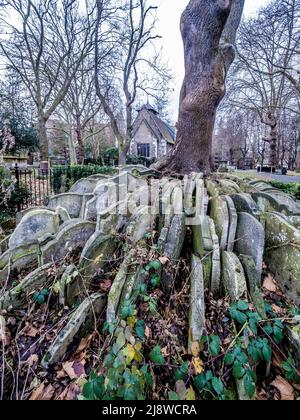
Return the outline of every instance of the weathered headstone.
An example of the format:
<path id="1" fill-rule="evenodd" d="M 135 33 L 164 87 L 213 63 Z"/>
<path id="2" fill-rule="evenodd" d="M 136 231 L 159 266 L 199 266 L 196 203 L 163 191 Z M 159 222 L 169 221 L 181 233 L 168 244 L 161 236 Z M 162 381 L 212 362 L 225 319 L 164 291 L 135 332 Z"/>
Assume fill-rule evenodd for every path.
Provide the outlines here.
<path id="1" fill-rule="evenodd" d="M 78 218 L 80 217 L 83 201 L 84 196 L 83 194 L 73 193 L 65 193 L 63 194 L 57 195 L 51 198 L 50 199 L 48 207 L 51 210 L 56 210 L 57 207 L 62 207 L 66 209 L 71 218 Z M 90 199 L 93 196 L 89 196 Z"/>
<path id="2" fill-rule="evenodd" d="M 219 242 L 218 238 L 216 234 L 215 227 L 214 223 L 212 219 L 210 219 L 210 226 L 211 236 L 213 244 L 212 263 L 211 277 L 210 288 L 214 296 L 218 296 L 221 290 L 221 260 L 220 253 Z"/>
<path id="3" fill-rule="evenodd" d="M 264 300 L 260 289 L 261 283 L 261 275 L 257 268 L 254 260 L 251 256 L 245 255 L 240 255 L 239 257 L 245 272 L 246 277 L 249 291 L 250 295 L 258 313 L 262 319 L 266 319 L 267 317 L 266 313 Z"/>
<path id="4" fill-rule="evenodd" d="M 259 217 L 259 213 L 255 202 L 251 196 L 251 195 L 246 193 L 243 193 L 239 194 L 235 194 L 231 196 L 232 199 L 235 205 L 237 212 L 244 212 L 249 213 L 253 216 L 257 218 Z"/>
<path id="5" fill-rule="evenodd" d="M 222 256 L 222 274 L 225 290 L 229 296 L 232 300 L 236 301 L 242 298 L 245 294 L 247 290 L 247 286 L 246 281 L 244 270 L 238 258 L 233 252 L 223 251 Z"/>
<path id="6" fill-rule="evenodd" d="M 190 300 L 189 323 L 189 352 L 191 353 L 192 346 L 195 342 L 199 343 L 202 337 L 204 331 L 205 325 L 205 312 L 204 289 L 204 285 L 203 268 L 202 263 L 200 258 L 194 255 L 193 254 L 191 265 L 191 281 Z"/>
<path id="7" fill-rule="evenodd" d="M 234 245 L 236 234 L 238 217 L 237 214 L 233 200 L 228 196 L 222 196 L 222 198 L 227 204 L 228 211 L 229 217 L 229 225 L 227 241 L 227 250 L 232 252 L 234 248 Z"/>
<path id="8" fill-rule="evenodd" d="M 238 216 L 238 224 L 237 228 L 236 237 L 235 249 L 238 254 L 250 255 L 254 260 L 258 271 L 261 273 L 262 269 L 264 249 L 265 245 L 265 234 L 264 229 L 261 223 L 254 217 L 250 214 L 241 212 Z"/>
<path id="9" fill-rule="evenodd" d="M 101 269 L 105 266 L 106 263 L 113 259 L 114 254 L 117 248 L 117 238 L 111 235 L 104 235 L 98 232 L 96 232 L 87 242 L 81 254 L 79 265 L 79 269 L 82 277 L 87 287 L 88 287 L 92 279 L 97 273 Z"/>
<path id="10" fill-rule="evenodd" d="M 86 221 L 77 221 L 76 223 L 72 223 L 67 225 L 64 229 L 59 232 L 54 240 L 50 242 L 42 248 L 42 263 L 45 264 L 52 261 L 58 261 L 63 259 L 68 254 L 75 251 L 82 250 L 88 239 L 92 236 L 95 231 L 96 224 L 94 222 Z"/>
<path id="11" fill-rule="evenodd" d="M 61 208 L 57 208 L 55 214 L 51 211 L 47 210 L 36 210 L 31 212 L 24 216 L 20 223 L 17 227 L 14 232 L 11 236 L 9 240 L 9 248 L 12 249 L 19 247 L 19 246 L 31 244 L 35 242 L 40 238 L 48 234 L 55 234 L 58 230 L 61 223 L 69 219 L 69 216 L 65 209 Z"/>
<path id="12" fill-rule="evenodd" d="M 49 366 L 62 360 L 71 344 L 75 338 L 80 339 L 85 333 L 96 321 L 95 316 L 99 316 L 104 310 L 106 302 L 106 296 L 99 294 L 94 294 L 84 300 L 72 316 L 70 320 L 57 337 L 53 344 L 49 348 L 42 361 L 42 366 L 47 369 Z"/>
<path id="13" fill-rule="evenodd" d="M 227 250 L 227 243 L 229 227 L 229 214 L 227 205 L 225 201 L 220 197 L 215 197 L 210 201 L 209 206 L 209 216 L 214 220 L 216 229 L 217 237 L 218 235 L 221 250 Z"/>

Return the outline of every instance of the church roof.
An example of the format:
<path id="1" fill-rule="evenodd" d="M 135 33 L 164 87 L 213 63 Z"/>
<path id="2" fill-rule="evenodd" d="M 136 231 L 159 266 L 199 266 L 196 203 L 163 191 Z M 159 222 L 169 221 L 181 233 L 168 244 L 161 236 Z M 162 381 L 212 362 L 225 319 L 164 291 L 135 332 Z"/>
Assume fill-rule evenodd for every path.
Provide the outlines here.
<path id="1" fill-rule="evenodd" d="M 134 123 L 133 135 L 135 135 L 137 131 L 143 122 L 148 126 L 153 133 L 159 140 L 164 139 L 170 144 L 174 144 L 176 135 L 175 130 L 167 123 L 159 117 L 159 113 L 148 103 L 142 107 L 139 111 L 139 113 Z"/>

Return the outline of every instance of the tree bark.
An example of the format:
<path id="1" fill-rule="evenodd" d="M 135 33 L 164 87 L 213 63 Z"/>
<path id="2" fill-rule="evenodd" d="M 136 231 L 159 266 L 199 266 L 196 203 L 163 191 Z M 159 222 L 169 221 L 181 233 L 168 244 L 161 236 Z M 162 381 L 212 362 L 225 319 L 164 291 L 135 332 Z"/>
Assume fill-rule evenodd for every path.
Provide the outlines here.
<path id="1" fill-rule="evenodd" d="M 84 148 L 82 130 L 83 132 L 82 125 L 80 120 L 80 116 L 76 116 L 76 134 L 79 150 L 79 159 L 78 163 L 82 165 L 83 163 L 84 165 L 85 153 Z"/>
<path id="2" fill-rule="evenodd" d="M 278 164 L 278 156 L 277 152 L 278 142 L 278 125 L 276 116 L 272 113 L 270 112 L 267 117 L 263 122 L 268 126 L 270 127 L 270 132 L 269 137 L 265 138 L 263 138 L 263 141 L 268 143 L 270 148 L 269 163 L 271 167 L 276 169 Z"/>
<path id="3" fill-rule="evenodd" d="M 212 140 L 217 108 L 225 93 L 225 82 L 227 73 L 234 59 L 235 53 L 233 45 L 235 41 L 236 34 L 241 18 L 245 0 L 191 0 L 181 18 L 181 31 L 184 45 L 185 65 L 185 76 L 180 96 L 177 140 L 174 148 L 170 155 L 153 166 L 157 169 L 180 173 L 189 173 L 195 171 L 209 174 L 213 168 L 212 145 Z"/>
<path id="4" fill-rule="evenodd" d="M 49 158 L 49 154 L 48 139 L 47 135 L 46 124 L 47 120 L 42 116 L 39 116 L 38 121 L 39 144 L 41 159 L 43 161 L 47 161 Z"/>

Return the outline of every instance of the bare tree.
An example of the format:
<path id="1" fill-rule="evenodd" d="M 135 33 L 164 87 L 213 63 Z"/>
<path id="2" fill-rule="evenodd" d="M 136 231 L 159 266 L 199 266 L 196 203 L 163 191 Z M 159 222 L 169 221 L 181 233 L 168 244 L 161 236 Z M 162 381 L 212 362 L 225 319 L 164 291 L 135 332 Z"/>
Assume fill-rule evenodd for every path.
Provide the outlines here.
<path id="1" fill-rule="evenodd" d="M 160 38 L 155 32 L 156 19 L 155 15 L 156 7 L 152 6 L 148 0 L 124 0 L 119 2 L 119 6 L 115 12 L 111 24 L 110 36 L 112 48 L 107 52 L 102 50 L 99 41 L 100 33 L 103 29 L 100 24 L 101 18 L 107 7 L 107 1 L 97 0 L 98 17 L 95 44 L 95 69 L 96 91 L 104 110 L 108 117 L 119 146 L 119 163 L 124 165 L 131 141 L 133 130 L 134 106 L 141 92 L 146 97 L 151 96 L 157 98 L 166 92 L 170 77 L 166 68 L 161 62 L 160 51 L 150 54 L 151 50 L 155 51 L 155 41 Z M 101 57 L 104 53 L 106 57 L 104 70 Z"/>
<path id="2" fill-rule="evenodd" d="M 293 112 L 297 112 L 294 102 L 295 95 L 292 87 L 287 81 L 282 69 L 287 69 L 294 61 L 299 40 L 295 30 L 296 24 L 294 8 L 297 0 L 275 0 L 260 11 L 258 16 L 247 21 L 241 25 L 237 44 L 239 52 L 229 84 L 228 94 L 230 107 L 234 106 L 245 110 L 257 112 L 261 122 L 267 129 L 262 139 L 269 147 L 269 164 L 275 168 L 279 162 L 278 143 L 278 126 L 282 110 L 289 108 Z"/>
<path id="3" fill-rule="evenodd" d="M 178 131 L 176 145 L 172 153 L 156 165 L 157 168 L 182 173 L 188 173 L 194 171 L 202 171 L 209 174 L 213 166 L 212 157 L 212 140 L 217 108 L 225 93 L 225 84 L 226 76 L 235 56 L 234 47 L 236 34 L 241 18 L 245 0 L 191 0 L 183 13 L 181 21 L 181 31 L 184 45 L 185 59 L 185 77 L 181 92 L 178 125 Z"/>
<path id="4" fill-rule="evenodd" d="M 76 141 L 79 148 L 78 159 L 78 163 L 83 164 L 85 155 L 84 150 L 84 141 L 85 131 L 89 125 L 100 111 L 101 107 L 95 93 L 95 86 L 94 73 L 91 66 L 87 60 L 82 62 L 82 63 L 74 79 L 71 84 L 68 92 L 62 104 L 64 114 L 68 116 L 68 122 L 71 127 L 71 131 L 74 131 L 76 135 Z"/>
<path id="5" fill-rule="evenodd" d="M 0 40 L 0 50 L 5 58 L 8 66 L 16 71 L 22 79 L 24 85 L 28 90 L 35 104 L 37 113 L 41 156 L 43 160 L 48 160 L 48 144 L 46 128 L 47 121 L 64 99 L 75 76 L 83 60 L 91 50 L 93 42 L 93 26 L 91 20 L 91 15 L 87 10 L 84 17 L 79 13 L 79 0 L 63 0 L 59 2 L 48 0 L 7 0 L 6 16 L 1 19 L 2 28 L 7 32 Z M 16 20 L 9 19 L 11 11 L 16 16 Z"/>

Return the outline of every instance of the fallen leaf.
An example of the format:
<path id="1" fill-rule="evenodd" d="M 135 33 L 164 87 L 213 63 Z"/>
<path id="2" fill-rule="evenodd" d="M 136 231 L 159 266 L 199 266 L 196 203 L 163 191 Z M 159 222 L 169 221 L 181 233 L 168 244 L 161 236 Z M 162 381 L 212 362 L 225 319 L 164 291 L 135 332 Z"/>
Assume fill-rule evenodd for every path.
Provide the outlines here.
<path id="1" fill-rule="evenodd" d="M 198 341 L 194 341 L 191 346 L 191 350 L 192 354 L 194 357 L 198 357 L 200 353 L 200 345 Z"/>
<path id="2" fill-rule="evenodd" d="M 75 362 L 71 361 L 73 362 L 66 362 L 62 364 L 63 369 L 67 374 L 71 380 L 76 379 L 77 379 L 84 374 L 85 374 L 85 371 L 83 365 L 82 366 L 81 362 Z"/>
<path id="3" fill-rule="evenodd" d="M 57 379 L 62 379 L 67 377 L 68 376 L 66 372 L 64 372 L 66 371 L 62 369 L 62 370 L 57 371 L 56 376 Z"/>
<path id="4" fill-rule="evenodd" d="M 277 286 L 272 276 L 270 275 L 268 275 L 265 279 L 263 283 L 263 288 L 271 292 L 276 292 L 277 290 Z"/>
<path id="5" fill-rule="evenodd" d="M 2 316 L 0 316 L 0 342 L 2 341 L 5 347 L 9 346 L 9 345 L 11 341 L 11 335 L 7 327 L 6 326 L 6 322 L 4 317 Z"/>
<path id="6" fill-rule="evenodd" d="M 189 401 L 196 400 L 196 398 L 194 390 L 192 387 L 193 386 L 190 386 L 186 393 L 185 398 L 185 400 Z"/>
<path id="7" fill-rule="evenodd" d="M 271 305 L 272 309 L 275 313 L 280 315 L 285 313 L 284 309 L 279 307 L 278 305 L 274 304 Z"/>
<path id="8" fill-rule="evenodd" d="M 193 358 L 192 363 L 195 370 L 196 375 L 197 374 L 200 374 L 204 372 L 204 365 L 202 361 L 199 357 L 195 357 L 197 358 Z"/>
<path id="9" fill-rule="evenodd" d="M 67 387 L 66 387 L 62 393 L 55 398 L 57 400 L 76 400 L 77 397 L 81 391 L 81 390 L 80 386 L 74 383 L 72 383 Z"/>
<path id="10" fill-rule="evenodd" d="M 276 379 L 270 384 L 274 387 L 280 392 L 282 402 L 283 401 L 293 400 L 295 399 L 294 390 L 294 389 L 290 383 L 282 377 L 277 375 Z"/>
<path id="11" fill-rule="evenodd" d="M 180 380 L 178 381 L 177 381 L 175 385 L 176 387 L 176 392 L 179 396 L 181 400 L 184 400 L 186 396 L 187 392 L 187 390 L 184 381 Z"/>
<path id="12" fill-rule="evenodd" d="M 37 354 L 33 354 L 28 358 L 27 363 L 28 363 L 30 367 L 37 363 L 38 363 L 39 359 L 39 356 Z"/>
<path id="13" fill-rule="evenodd" d="M 167 257 L 162 256 L 164 257 L 159 257 L 159 260 L 162 265 L 166 265 L 169 260 L 169 258 Z"/>
<path id="14" fill-rule="evenodd" d="M 54 394 L 55 390 L 51 384 L 50 384 L 46 387 L 44 383 L 42 383 L 38 388 L 33 391 L 29 399 L 30 400 L 51 400 Z"/>
<path id="15" fill-rule="evenodd" d="M 152 335 L 152 333 L 149 327 L 147 325 L 145 328 L 145 336 L 149 339 Z"/>
<path id="16" fill-rule="evenodd" d="M 112 283 L 112 281 L 108 279 L 100 283 L 100 289 L 105 292 L 108 292 L 110 290 Z"/>
<path id="17" fill-rule="evenodd" d="M 161 349 L 161 352 L 164 357 L 168 357 L 170 353 L 169 354 L 168 348 L 166 345 L 165 347 Z"/>
<path id="18" fill-rule="evenodd" d="M 25 335 L 29 337 L 34 338 L 40 333 L 39 330 L 30 325 L 26 326 L 28 327 L 25 327 L 24 332 L 23 330 L 24 334 Z"/>
<path id="19" fill-rule="evenodd" d="M 78 347 L 75 353 L 76 354 L 78 354 L 85 350 L 88 347 L 90 343 L 92 338 L 93 338 L 93 334 L 92 334 L 88 336 L 83 338 L 80 342 Z"/>

